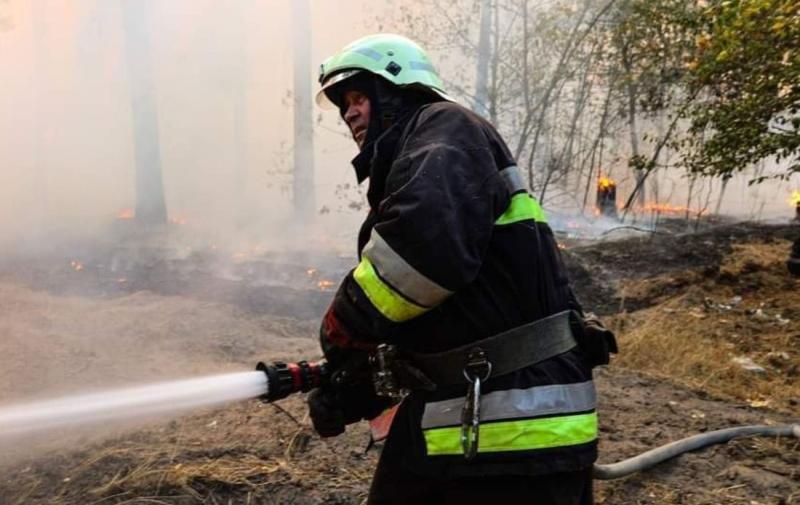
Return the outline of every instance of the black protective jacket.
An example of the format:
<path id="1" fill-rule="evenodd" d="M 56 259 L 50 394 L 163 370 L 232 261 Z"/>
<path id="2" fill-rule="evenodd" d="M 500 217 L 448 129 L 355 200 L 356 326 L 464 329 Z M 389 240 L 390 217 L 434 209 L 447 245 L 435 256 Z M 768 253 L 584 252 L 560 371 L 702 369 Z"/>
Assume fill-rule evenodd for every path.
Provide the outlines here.
<path id="1" fill-rule="evenodd" d="M 418 353 L 436 352 L 473 342 L 570 308 L 580 310 L 573 298 L 557 244 L 538 203 L 526 193 L 508 148 L 489 122 L 457 104 L 440 102 L 424 105 L 391 127 L 353 161 L 357 173 L 371 178 L 367 196 L 371 210 L 359 233 L 359 265 L 342 282 L 323 324 L 323 346 L 334 365 L 350 352 L 387 342 Z M 596 428 L 595 397 L 590 368 L 575 349 L 539 364 L 490 380 L 483 385 L 481 436 L 477 458 L 466 462 L 460 448 L 460 409 L 465 391 L 461 388 L 440 388 L 433 392 L 414 392 L 402 403 L 383 453 L 420 473 L 444 476 L 503 474 L 533 475 L 587 468 L 596 458 Z M 365 399 L 365 416 L 374 416 Z"/>

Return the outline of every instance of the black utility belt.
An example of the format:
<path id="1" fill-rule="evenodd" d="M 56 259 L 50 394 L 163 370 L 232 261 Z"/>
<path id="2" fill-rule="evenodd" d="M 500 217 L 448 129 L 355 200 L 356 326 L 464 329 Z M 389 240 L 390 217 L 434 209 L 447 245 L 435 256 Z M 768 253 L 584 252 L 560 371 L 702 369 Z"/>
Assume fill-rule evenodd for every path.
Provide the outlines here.
<path id="1" fill-rule="evenodd" d="M 482 377 L 484 381 L 491 377 L 498 377 L 544 361 L 575 348 L 579 347 L 588 364 L 592 367 L 609 362 L 609 354 L 617 351 L 613 333 L 599 325 L 588 322 L 577 311 L 567 310 L 460 347 L 437 353 L 413 353 L 402 351 L 395 346 L 386 344 L 380 345 L 372 357 L 373 375 L 376 392 L 381 396 L 400 397 L 415 389 L 432 390 L 442 386 L 454 386 L 472 384 L 471 377 Z"/>
<path id="2" fill-rule="evenodd" d="M 481 384 L 491 377 L 498 377 L 544 361 L 578 347 L 590 366 L 609 363 L 609 353 L 617 351 L 613 334 L 594 321 L 588 321 L 575 311 L 564 311 L 536 321 L 461 347 L 438 353 L 403 353 L 394 346 L 381 344 L 371 358 L 374 388 L 378 395 L 400 399 L 413 390 L 434 390 L 441 386 L 467 386 L 462 413 L 461 442 L 465 458 L 471 459 L 476 455 L 479 437 Z"/>

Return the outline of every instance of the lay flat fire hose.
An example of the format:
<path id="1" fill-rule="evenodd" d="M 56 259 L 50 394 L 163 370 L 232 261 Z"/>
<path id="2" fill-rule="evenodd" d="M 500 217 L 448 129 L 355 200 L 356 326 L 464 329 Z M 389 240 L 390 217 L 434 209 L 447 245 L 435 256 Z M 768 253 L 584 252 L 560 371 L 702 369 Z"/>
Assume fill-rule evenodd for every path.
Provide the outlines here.
<path id="1" fill-rule="evenodd" d="M 775 426 L 755 425 L 728 428 L 700 434 L 669 443 L 620 462 L 609 464 L 594 464 L 593 477 L 599 480 L 609 480 L 621 478 L 646 469 L 685 453 L 716 444 L 724 443 L 736 438 L 749 436 L 800 437 L 800 424 Z M 267 374 L 268 392 L 260 397 L 265 402 L 277 401 L 297 392 L 306 392 L 329 381 L 329 371 L 326 362 L 308 362 L 303 361 L 296 363 L 273 362 L 269 364 L 259 363 L 256 369 Z"/>
<path id="2" fill-rule="evenodd" d="M 687 452 L 699 449 L 710 445 L 724 443 L 734 438 L 749 436 L 768 436 L 785 437 L 792 436 L 800 438 L 800 424 L 776 426 L 756 425 L 729 428 L 713 431 L 685 438 L 648 451 L 634 457 L 612 464 L 595 464 L 593 470 L 593 478 L 601 480 L 609 480 L 621 478 L 636 472 L 647 469 L 657 464 Z"/>

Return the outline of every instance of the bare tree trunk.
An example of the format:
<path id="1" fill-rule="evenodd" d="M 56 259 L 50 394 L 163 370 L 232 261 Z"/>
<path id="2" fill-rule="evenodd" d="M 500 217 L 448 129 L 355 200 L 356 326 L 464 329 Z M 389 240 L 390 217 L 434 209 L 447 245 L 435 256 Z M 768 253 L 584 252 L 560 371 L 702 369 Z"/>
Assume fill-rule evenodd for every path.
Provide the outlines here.
<path id="1" fill-rule="evenodd" d="M 36 234 L 46 234 L 49 227 L 47 218 L 49 202 L 48 187 L 46 173 L 45 154 L 48 148 L 45 134 L 47 127 L 45 112 L 48 108 L 47 100 L 48 96 L 44 89 L 43 83 L 50 82 L 46 73 L 49 62 L 48 52 L 45 46 L 46 26 L 48 7 L 48 0 L 42 0 L 31 3 L 31 7 L 33 46 L 33 74 L 32 83 L 34 94 L 34 108 L 32 112 L 35 128 L 33 143 L 33 169 L 34 189 L 39 195 L 33 217 Z"/>
<path id="2" fill-rule="evenodd" d="M 499 49 L 500 51 L 500 10 L 499 0 L 495 2 L 493 19 L 494 23 L 492 48 L 494 57 L 491 60 L 491 89 L 489 111 L 489 116 L 492 124 L 497 125 L 498 115 L 498 87 L 499 83 L 498 76 L 498 63 L 500 60 Z"/>
<path id="3" fill-rule="evenodd" d="M 627 200 L 624 206 L 624 210 L 623 221 L 637 196 L 637 194 L 642 188 L 647 178 L 657 166 L 656 160 L 659 158 L 661 152 L 671 137 L 677 125 L 679 120 L 683 115 L 686 110 L 691 104 L 696 96 L 698 91 L 696 91 L 686 98 L 684 103 L 681 108 L 674 116 L 667 130 L 657 144 L 653 153 L 646 165 L 648 168 L 642 171 L 642 175 L 641 179 L 637 179 L 637 183 Z"/>
<path id="4" fill-rule="evenodd" d="M 150 50 L 149 15 L 149 2 L 138 0 L 122 0 L 122 9 L 126 59 L 130 89 L 136 172 L 136 201 L 135 216 L 137 223 L 145 227 L 155 227 L 166 224 L 167 216 L 163 186 L 159 139 L 158 113 Z"/>
<path id="5" fill-rule="evenodd" d="M 310 74 L 311 65 L 310 18 L 311 14 L 309 0 L 293 0 L 294 48 L 294 168 L 293 193 L 295 214 L 300 223 L 310 223 L 314 214 L 315 202 L 313 141 L 313 112 L 311 100 L 312 92 L 311 88 L 312 78 Z"/>
<path id="6" fill-rule="evenodd" d="M 594 48 L 584 61 L 584 70 L 581 79 L 579 88 L 575 90 L 575 100 L 573 112 L 567 135 L 569 136 L 562 149 L 555 166 L 561 168 L 564 173 L 562 175 L 568 176 L 571 170 L 573 149 L 577 128 L 578 122 L 583 112 L 587 99 L 591 93 L 592 85 L 588 80 L 588 75 L 594 50 Z M 547 181 L 541 190 L 540 201 L 544 201 L 544 196 L 546 189 Z M 550 174 L 548 174 L 548 182 L 550 179 Z"/>
<path id="7" fill-rule="evenodd" d="M 718 216 L 720 212 L 721 207 L 724 197 L 730 178 L 723 178 L 721 183 L 721 187 L 720 192 L 715 209 L 714 214 Z"/>
<path id="8" fill-rule="evenodd" d="M 690 211 L 692 199 L 693 199 L 694 187 L 697 180 L 697 175 L 693 173 L 690 177 L 690 182 L 689 182 L 687 198 L 686 204 L 685 217 L 686 223 L 688 228 L 690 224 Z"/>
<path id="9" fill-rule="evenodd" d="M 530 150 L 527 170 L 529 179 L 532 185 L 533 173 L 533 165 L 539 137 L 542 130 L 544 117 L 551 103 L 551 98 L 556 89 L 563 89 L 563 81 L 571 75 L 567 62 L 586 37 L 594 28 L 597 23 L 617 0 L 611 0 L 596 14 L 583 31 L 579 33 L 579 28 L 582 24 L 591 3 L 587 0 L 584 4 L 580 15 L 570 35 L 567 43 L 561 55 L 548 85 L 538 107 L 538 118 L 532 125 L 526 122 L 526 126 L 534 128 L 534 134 Z M 524 130 L 523 135 L 520 139 L 522 145 L 526 141 L 527 134 Z"/>
<path id="10" fill-rule="evenodd" d="M 237 225 L 241 225 L 247 220 L 248 154 L 247 129 L 247 71 L 248 67 L 247 50 L 246 10 L 249 4 L 237 1 L 233 1 L 226 5 L 232 30 L 229 35 L 233 47 L 228 79 L 229 88 L 228 92 L 231 100 L 232 124 L 231 161 L 232 179 L 232 189 L 234 209 L 234 220 Z"/>
<path id="11" fill-rule="evenodd" d="M 489 62 L 491 55 L 492 9 L 491 0 L 481 0 L 481 17 L 480 32 L 478 46 L 478 52 L 476 78 L 475 112 L 489 118 L 490 113 L 489 106 L 488 80 L 489 74 Z"/>
<path id="12" fill-rule="evenodd" d="M 593 176 L 595 164 L 595 155 L 599 146 L 601 150 L 599 166 L 602 162 L 602 140 L 606 133 L 608 122 L 612 95 L 618 74 L 614 75 L 608 84 L 608 88 L 603 106 L 603 110 L 597 134 L 590 153 L 590 169 L 583 201 L 582 210 L 582 214 L 585 209 L 588 201 L 588 195 L 594 181 Z"/>
<path id="13" fill-rule="evenodd" d="M 638 143 L 639 137 L 636 119 L 637 112 L 636 103 L 638 89 L 632 75 L 632 64 L 627 44 L 624 44 L 621 49 L 622 59 L 627 76 L 626 90 L 627 94 L 627 116 L 630 139 L 631 153 L 631 159 L 639 159 L 639 147 Z M 644 207 L 646 200 L 643 169 L 635 169 L 636 187 L 638 188 L 637 199 L 640 206 Z"/>

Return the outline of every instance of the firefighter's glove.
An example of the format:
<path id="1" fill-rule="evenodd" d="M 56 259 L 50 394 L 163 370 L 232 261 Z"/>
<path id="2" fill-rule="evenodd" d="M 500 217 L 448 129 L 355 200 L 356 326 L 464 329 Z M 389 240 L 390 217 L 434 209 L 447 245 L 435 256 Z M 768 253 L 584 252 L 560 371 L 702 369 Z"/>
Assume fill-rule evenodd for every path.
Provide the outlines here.
<path id="1" fill-rule="evenodd" d="M 618 351 L 616 340 L 613 332 L 604 327 L 602 323 L 592 313 L 582 317 L 573 311 L 571 319 L 571 326 L 579 347 L 587 362 L 592 367 L 609 364 L 610 358 L 610 354 L 616 354 Z"/>
<path id="2" fill-rule="evenodd" d="M 308 397 L 309 414 L 315 431 L 322 437 L 333 437 L 342 434 L 345 430 L 346 425 L 345 420 L 344 413 L 339 403 L 338 395 L 334 392 L 328 389 L 317 388 L 311 391 Z"/>
<path id="3" fill-rule="evenodd" d="M 349 385 L 329 386 L 313 390 L 308 396 L 309 414 L 313 425 L 318 434 L 323 437 L 337 436 L 345 431 L 345 426 L 365 419 L 370 420 L 378 416 L 390 403 L 389 399 L 378 397 L 375 393 L 371 383 L 362 383 Z"/>

